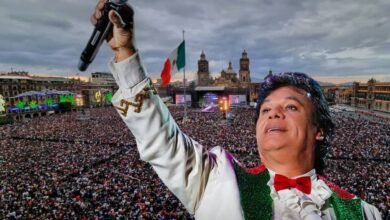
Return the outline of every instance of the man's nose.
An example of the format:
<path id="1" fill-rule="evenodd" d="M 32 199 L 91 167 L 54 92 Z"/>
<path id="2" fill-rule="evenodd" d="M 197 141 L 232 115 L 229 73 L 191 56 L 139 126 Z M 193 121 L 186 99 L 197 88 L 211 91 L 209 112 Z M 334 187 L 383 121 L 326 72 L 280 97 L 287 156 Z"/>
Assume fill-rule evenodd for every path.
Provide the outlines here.
<path id="1" fill-rule="evenodd" d="M 279 108 L 273 108 L 270 113 L 268 117 L 270 119 L 274 119 L 279 118 L 280 120 L 280 118 L 284 119 L 285 117 L 281 109 Z"/>

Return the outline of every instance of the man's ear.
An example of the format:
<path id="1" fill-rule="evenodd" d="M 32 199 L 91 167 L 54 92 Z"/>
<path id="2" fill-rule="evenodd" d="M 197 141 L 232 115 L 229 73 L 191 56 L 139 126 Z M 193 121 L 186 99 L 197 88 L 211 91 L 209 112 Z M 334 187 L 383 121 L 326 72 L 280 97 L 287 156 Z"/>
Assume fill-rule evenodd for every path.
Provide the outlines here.
<path id="1" fill-rule="evenodd" d="M 317 137 L 315 137 L 317 141 L 321 141 L 324 140 L 325 136 L 324 138 L 324 132 L 323 128 L 319 128 L 317 131 L 316 136 Z"/>

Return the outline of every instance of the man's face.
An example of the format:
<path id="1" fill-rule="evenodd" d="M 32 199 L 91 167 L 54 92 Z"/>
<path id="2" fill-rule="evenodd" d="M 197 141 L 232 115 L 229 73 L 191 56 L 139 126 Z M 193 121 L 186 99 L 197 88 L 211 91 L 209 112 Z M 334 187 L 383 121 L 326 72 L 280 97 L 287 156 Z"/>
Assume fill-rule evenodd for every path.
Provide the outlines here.
<path id="1" fill-rule="evenodd" d="M 256 126 L 256 137 L 260 155 L 262 161 L 266 166 L 269 162 L 273 163 L 294 162 L 294 160 L 308 160 L 314 163 L 314 151 L 315 139 L 319 137 L 320 133 L 317 128 L 313 125 L 313 105 L 307 96 L 305 91 L 290 86 L 286 86 L 277 89 L 268 95 L 260 108 L 259 117 Z"/>

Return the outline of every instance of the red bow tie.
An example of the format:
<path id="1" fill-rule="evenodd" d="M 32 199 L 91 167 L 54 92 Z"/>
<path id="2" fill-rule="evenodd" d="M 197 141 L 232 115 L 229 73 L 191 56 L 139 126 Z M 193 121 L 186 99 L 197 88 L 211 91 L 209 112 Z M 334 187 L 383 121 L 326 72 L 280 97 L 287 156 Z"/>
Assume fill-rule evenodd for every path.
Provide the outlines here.
<path id="1" fill-rule="evenodd" d="M 311 181 L 310 177 L 306 176 L 295 179 L 290 179 L 282 175 L 276 174 L 274 180 L 274 187 L 276 191 L 277 191 L 293 187 L 299 190 L 304 193 L 309 194 L 310 194 L 311 190 Z"/>

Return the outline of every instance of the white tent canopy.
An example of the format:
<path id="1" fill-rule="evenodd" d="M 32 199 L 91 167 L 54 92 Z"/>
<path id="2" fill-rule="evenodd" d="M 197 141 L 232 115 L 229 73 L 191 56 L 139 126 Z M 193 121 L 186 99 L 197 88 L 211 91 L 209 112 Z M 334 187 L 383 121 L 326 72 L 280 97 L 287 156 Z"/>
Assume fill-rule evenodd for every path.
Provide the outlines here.
<path id="1" fill-rule="evenodd" d="M 19 94 L 13 98 L 19 98 L 29 96 L 40 96 L 57 95 L 75 95 L 75 93 L 68 91 L 49 90 L 48 90 L 43 90 L 39 92 L 37 91 L 30 91 Z"/>

